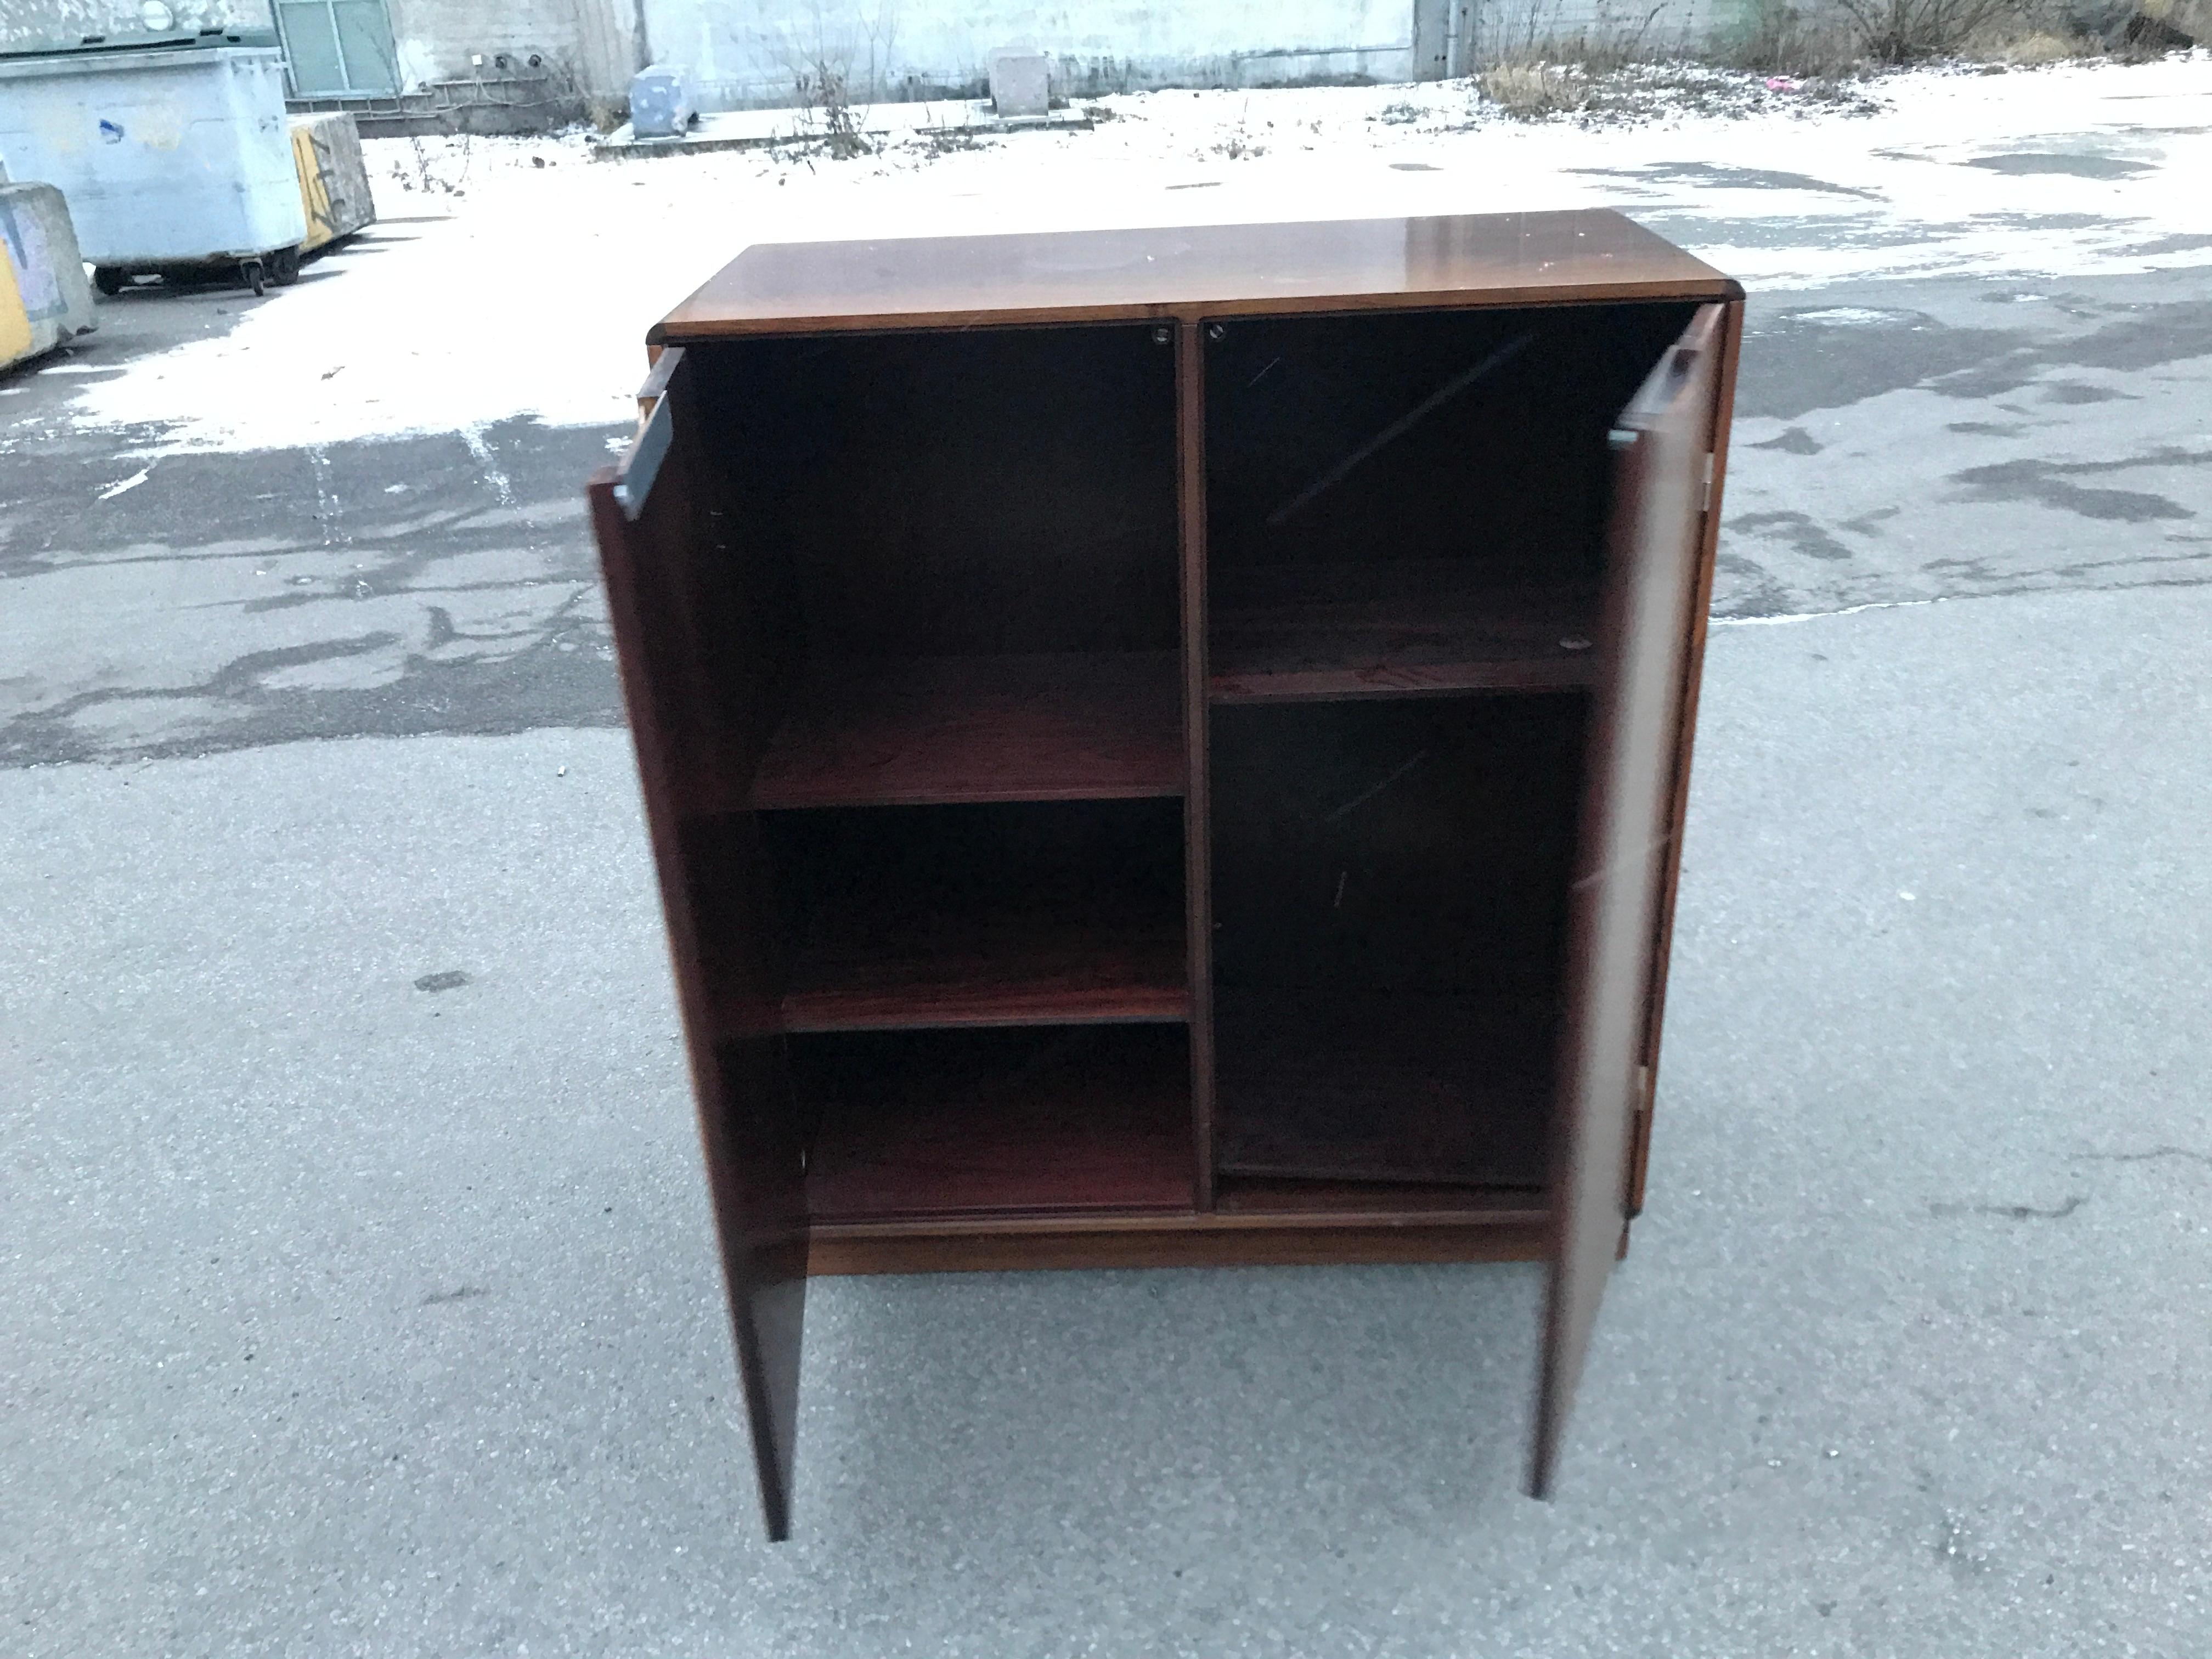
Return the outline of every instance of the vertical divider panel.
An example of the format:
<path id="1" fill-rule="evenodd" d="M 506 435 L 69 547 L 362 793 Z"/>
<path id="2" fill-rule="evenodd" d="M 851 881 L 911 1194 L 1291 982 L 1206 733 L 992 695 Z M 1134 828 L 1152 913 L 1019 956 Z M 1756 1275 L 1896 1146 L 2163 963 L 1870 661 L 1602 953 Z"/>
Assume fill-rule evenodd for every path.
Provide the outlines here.
<path id="1" fill-rule="evenodd" d="M 1187 966 L 1189 999 L 1192 1126 L 1195 1142 L 1194 1207 L 1204 1212 L 1214 1207 L 1213 1114 L 1214 1072 L 1208 737 L 1208 683 L 1204 337 L 1200 321 L 1186 318 L 1176 326 L 1179 550 L 1182 589 L 1183 725 L 1188 770 L 1184 805 Z"/>

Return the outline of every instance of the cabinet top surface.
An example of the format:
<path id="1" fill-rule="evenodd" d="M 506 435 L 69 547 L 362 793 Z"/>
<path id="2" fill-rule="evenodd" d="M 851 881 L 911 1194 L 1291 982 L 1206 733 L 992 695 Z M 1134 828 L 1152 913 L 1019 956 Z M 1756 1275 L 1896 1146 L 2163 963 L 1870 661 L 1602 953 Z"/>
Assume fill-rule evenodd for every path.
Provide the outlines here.
<path id="1" fill-rule="evenodd" d="M 973 326 L 977 325 L 1190 319 L 1204 316 L 1614 300 L 1728 300 L 1741 296 L 1737 283 L 1614 210 L 1569 211 L 762 245 L 743 252 L 649 332 L 653 343 L 679 344 L 758 334 Z"/>

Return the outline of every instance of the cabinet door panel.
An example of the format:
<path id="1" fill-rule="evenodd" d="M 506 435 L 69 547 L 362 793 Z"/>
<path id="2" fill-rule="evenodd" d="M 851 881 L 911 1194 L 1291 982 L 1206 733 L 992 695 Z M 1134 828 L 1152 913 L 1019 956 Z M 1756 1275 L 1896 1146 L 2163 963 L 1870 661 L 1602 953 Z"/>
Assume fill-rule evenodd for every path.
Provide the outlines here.
<path id="1" fill-rule="evenodd" d="M 1627 1164 L 1653 969 L 1658 902 L 1672 860 L 1671 805 L 1691 604 L 1696 587 L 1723 337 L 1723 307 L 1705 306 L 1615 422 L 1600 672 L 1570 903 L 1569 963 L 1552 1174 L 1554 1240 L 1530 1482 L 1534 1496 L 1551 1495 L 1569 1413 L 1610 1270 L 1626 1227 Z"/>
<path id="2" fill-rule="evenodd" d="M 803 1138 L 780 1033 L 778 972 L 765 947 L 771 938 L 763 840 L 754 814 L 699 810 L 694 803 L 732 799 L 733 781 L 761 752 L 774 702 L 758 679 L 772 660 L 742 592 L 746 553 L 720 544 L 729 520 L 718 495 L 731 481 L 703 462 L 687 367 L 667 353 L 655 373 L 659 397 L 623 466 L 595 477 L 589 489 L 659 880 L 765 1520 L 771 1539 L 787 1536 L 807 1243 L 803 1192 Z"/>

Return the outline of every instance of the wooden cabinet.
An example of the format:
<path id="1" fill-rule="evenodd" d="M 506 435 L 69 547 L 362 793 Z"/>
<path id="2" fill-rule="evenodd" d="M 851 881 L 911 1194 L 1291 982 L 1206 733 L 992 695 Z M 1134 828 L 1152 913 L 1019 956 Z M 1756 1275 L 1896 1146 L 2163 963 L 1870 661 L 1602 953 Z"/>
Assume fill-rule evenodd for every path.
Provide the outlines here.
<path id="1" fill-rule="evenodd" d="M 769 1529 L 787 1531 L 804 1280 L 811 1274 L 1050 1267 L 1546 1259 L 1552 1270 L 1531 1486 L 1545 1492 L 1601 1294 L 1641 1197 L 1675 872 L 1741 308 L 1738 286 L 1615 214 L 1576 213 L 752 247 L 658 326 L 640 437 L 591 492 L 664 901 Z"/>

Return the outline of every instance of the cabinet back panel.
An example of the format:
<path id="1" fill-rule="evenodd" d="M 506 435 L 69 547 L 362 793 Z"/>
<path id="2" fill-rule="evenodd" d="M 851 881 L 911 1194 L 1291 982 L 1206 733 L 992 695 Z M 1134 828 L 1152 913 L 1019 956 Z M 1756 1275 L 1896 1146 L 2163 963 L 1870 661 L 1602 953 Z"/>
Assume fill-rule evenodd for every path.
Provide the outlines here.
<path id="1" fill-rule="evenodd" d="M 1214 1166 L 1224 1176 L 1526 1188 L 1543 1183 L 1570 865 L 1579 793 L 1585 699 L 1569 694 L 1263 704 L 1216 708 L 1212 717 L 1216 1081 Z"/>
<path id="2" fill-rule="evenodd" d="M 1215 981 L 1223 987 L 1354 988 L 1380 991 L 1553 993 L 1560 968 L 1567 880 L 1580 782 L 1584 699 L 1572 694 L 1218 707 L 1212 713 L 1212 893 Z"/>
<path id="3" fill-rule="evenodd" d="M 1120 930 L 1148 936 L 1165 930 L 1179 939 L 1183 903 L 1182 803 L 1174 799 L 853 809 L 765 815 L 769 856 L 794 947 L 801 938 L 867 939 L 895 935 L 922 939 L 973 932 L 993 935 L 1079 931 L 1086 938 Z"/>
<path id="4" fill-rule="evenodd" d="M 741 538 L 769 548 L 793 574 L 793 623 L 817 659 L 1171 649 L 1177 639 L 1174 355 L 1145 327 L 1101 326 L 945 334 L 754 340 L 696 348 L 714 392 L 714 453 L 731 474 Z"/>
<path id="5" fill-rule="evenodd" d="M 1692 307 L 1651 303 L 1237 320 L 1206 351 L 1209 565 L 1224 574 L 1241 566 L 1443 558 L 1477 561 L 1502 581 L 1574 582 L 1595 576 L 1607 500 L 1606 434 L 1614 416 L 1687 322 Z"/>

